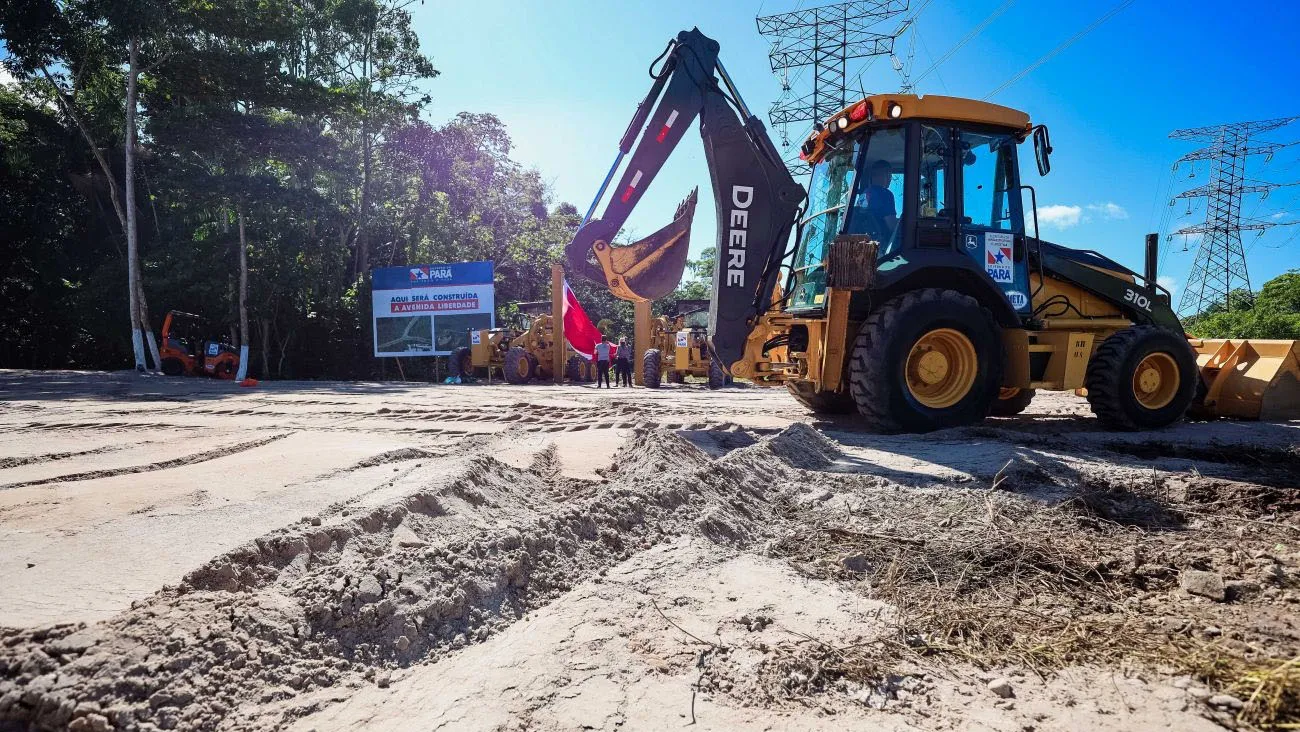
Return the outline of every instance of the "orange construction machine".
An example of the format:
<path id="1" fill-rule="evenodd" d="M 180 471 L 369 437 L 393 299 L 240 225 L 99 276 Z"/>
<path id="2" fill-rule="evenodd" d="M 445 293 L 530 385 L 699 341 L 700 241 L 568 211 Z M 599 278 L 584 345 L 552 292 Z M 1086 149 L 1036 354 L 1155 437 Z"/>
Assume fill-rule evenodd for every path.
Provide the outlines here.
<path id="1" fill-rule="evenodd" d="M 221 337 L 209 338 L 206 322 L 200 316 L 173 310 L 166 315 L 162 328 L 159 351 L 162 372 L 171 376 L 205 376 L 227 380 L 234 379 L 239 369 L 240 361 L 238 349 Z"/>

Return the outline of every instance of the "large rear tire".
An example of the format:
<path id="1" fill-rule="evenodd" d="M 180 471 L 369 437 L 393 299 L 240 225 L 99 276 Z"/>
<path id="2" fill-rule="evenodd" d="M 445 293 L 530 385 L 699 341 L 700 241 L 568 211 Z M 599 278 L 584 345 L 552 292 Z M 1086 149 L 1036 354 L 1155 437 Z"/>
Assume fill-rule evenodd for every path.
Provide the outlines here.
<path id="1" fill-rule="evenodd" d="M 566 363 L 565 377 L 569 382 L 578 383 L 584 381 L 583 376 L 583 364 L 584 360 L 579 356 L 575 355 L 569 357 Z"/>
<path id="2" fill-rule="evenodd" d="M 860 327 L 850 362 L 850 394 L 870 429 L 883 432 L 924 432 L 980 422 L 988 413 L 1000 387 L 1003 359 L 999 329 L 990 312 L 969 296 L 950 290 L 926 288 L 899 295 L 877 308 Z"/>
<path id="3" fill-rule="evenodd" d="M 1018 415 L 1026 409 L 1036 394 L 1036 390 L 1015 388 L 1005 389 L 1000 390 L 998 398 L 991 404 L 990 415 L 999 416 L 1005 417 Z"/>
<path id="4" fill-rule="evenodd" d="M 473 371 L 472 358 L 470 348 L 468 347 L 459 347 L 452 352 L 449 358 L 448 372 L 450 377 L 456 378 L 472 376 Z"/>
<path id="5" fill-rule="evenodd" d="M 798 388 L 795 383 L 787 383 L 788 392 L 802 405 L 817 414 L 833 414 L 838 415 L 849 414 L 855 411 L 856 407 L 851 394 L 847 392 L 817 392 L 809 388 Z"/>
<path id="6" fill-rule="evenodd" d="M 180 359 L 172 358 L 166 358 L 162 360 L 161 369 L 164 374 L 168 376 L 180 376 L 184 374 L 185 369 L 184 364 Z"/>
<path id="7" fill-rule="evenodd" d="M 507 382 L 513 384 L 525 384 L 535 376 L 535 362 L 530 354 L 522 347 L 515 346 L 508 349 L 503 366 L 504 375 Z"/>
<path id="8" fill-rule="evenodd" d="M 1095 351 L 1088 365 L 1085 381 L 1087 397 L 1093 412 L 1107 427 L 1128 431 L 1163 427 L 1181 419 L 1196 397 L 1199 376 L 1194 352 L 1183 335 L 1154 325 L 1129 327 L 1111 335 Z"/>
<path id="9" fill-rule="evenodd" d="M 648 349 L 643 355 L 643 385 L 648 388 L 659 388 L 661 384 L 662 353 L 657 349 Z"/>
<path id="10" fill-rule="evenodd" d="M 715 358 L 710 358 L 709 369 L 708 385 L 710 389 L 717 389 L 726 386 L 726 373 L 722 368 L 720 362 Z"/>

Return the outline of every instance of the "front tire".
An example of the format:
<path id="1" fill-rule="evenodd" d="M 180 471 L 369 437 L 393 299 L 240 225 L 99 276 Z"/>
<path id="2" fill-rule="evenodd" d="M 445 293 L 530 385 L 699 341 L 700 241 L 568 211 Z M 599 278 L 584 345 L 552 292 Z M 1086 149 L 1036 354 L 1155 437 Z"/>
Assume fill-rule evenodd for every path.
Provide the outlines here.
<path id="1" fill-rule="evenodd" d="M 1184 336 L 1158 326 L 1149 325 L 1126 328 L 1111 335 L 1097 349 L 1089 362 L 1085 379 L 1088 400 L 1095 415 L 1109 428 L 1129 431 L 1163 427 L 1181 419 L 1196 397 L 1199 376 L 1194 353 Z"/>
<path id="2" fill-rule="evenodd" d="M 818 392 L 811 389 L 811 385 L 803 384 L 804 388 L 797 388 L 796 383 L 788 382 L 787 387 L 790 394 L 802 405 L 817 414 L 827 414 L 838 415 L 849 414 L 855 411 L 856 407 L 852 395 L 848 392 Z"/>
<path id="3" fill-rule="evenodd" d="M 718 360 L 711 357 L 709 365 L 708 386 L 711 389 L 718 389 L 726 386 L 726 374 Z"/>
<path id="4" fill-rule="evenodd" d="M 1026 409 L 1036 394 L 1036 390 L 1032 389 L 1011 388 L 1001 390 L 998 397 L 991 405 L 990 414 L 994 416 L 1006 417 L 1018 415 Z"/>
<path id="5" fill-rule="evenodd" d="M 584 381 L 583 376 L 584 371 L 583 366 L 584 359 L 579 356 L 575 355 L 569 357 L 566 363 L 565 375 L 567 380 L 574 383 L 580 383 Z"/>
<path id="6" fill-rule="evenodd" d="M 164 374 L 168 376 L 180 376 L 184 374 L 185 370 L 184 364 L 180 359 L 172 358 L 164 358 L 161 365 L 161 369 Z"/>
<path id="7" fill-rule="evenodd" d="M 889 300 L 872 313 L 860 327 L 850 362 L 850 395 L 870 429 L 883 432 L 925 432 L 980 422 L 988 413 L 1000 387 L 1003 362 L 999 329 L 990 312 L 969 296 L 950 290 L 928 288 L 909 292 Z"/>
<path id="8" fill-rule="evenodd" d="M 535 363 L 532 357 L 524 348 L 516 346 L 509 349 L 506 355 L 503 368 L 505 378 L 508 383 L 515 384 L 524 384 L 531 380 L 535 374 Z"/>
<path id="9" fill-rule="evenodd" d="M 469 347 L 459 347 L 453 351 L 449 359 L 448 369 L 450 377 L 454 378 L 467 377 L 472 375 L 472 361 L 471 352 Z"/>
<path id="10" fill-rule="evenodd" d="M 662 369 L 662 353 L 657 349 L 648 349 L 643 355 L 643 385 L 648 388 L 659 388 L 661 384 Z"/>

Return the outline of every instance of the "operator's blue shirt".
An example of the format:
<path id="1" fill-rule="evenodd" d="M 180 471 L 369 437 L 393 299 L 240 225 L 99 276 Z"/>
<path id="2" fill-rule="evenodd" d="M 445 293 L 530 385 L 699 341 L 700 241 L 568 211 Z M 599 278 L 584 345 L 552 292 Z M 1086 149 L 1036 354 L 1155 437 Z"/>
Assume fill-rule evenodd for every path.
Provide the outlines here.
<path id="1" fill-rule="evenodd" d="M 861 209 L 878 217 L 883 221 L 885 217 L 897 216 L 894 194 L 887 188 L 872 184 L 860 193 L 856 202 L 855 208 Z"/>

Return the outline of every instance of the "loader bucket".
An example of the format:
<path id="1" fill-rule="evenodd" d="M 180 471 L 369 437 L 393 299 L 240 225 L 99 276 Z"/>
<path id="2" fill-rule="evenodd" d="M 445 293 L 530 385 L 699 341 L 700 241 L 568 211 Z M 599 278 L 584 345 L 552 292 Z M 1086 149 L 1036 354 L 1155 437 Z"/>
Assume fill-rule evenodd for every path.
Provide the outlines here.
<path id="1" fill-rule="evenodd" d="M 1300 341 L 1287 340 L 1209 339 L 1188 339 L 1197 355 L 1197 362 L 1206 388 L 1205 397 L 1191 410 L 1195 416 L 1275 421 L 1300 419 Z"/>
<path id="2" fill-rule="evenodd" d="M 680 282 L 687 263 L 690 229 L 698 197 L 697 189 L 679 204 L 672 222 L 644 239 L 629 245 L 616 246 L 603 239 L 597 239 L 591 248 L 603 280 L 615 296 L 628 301 L 653 301 L 670 294 Z"/>

